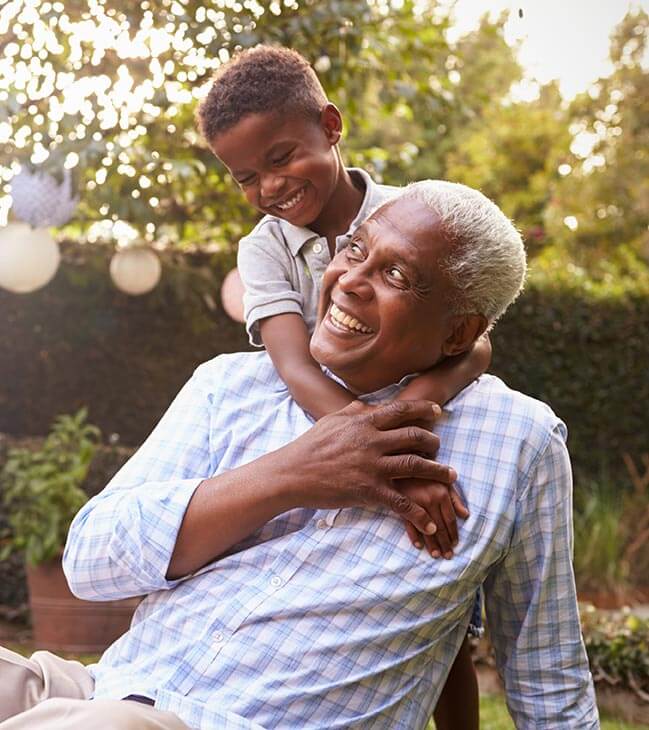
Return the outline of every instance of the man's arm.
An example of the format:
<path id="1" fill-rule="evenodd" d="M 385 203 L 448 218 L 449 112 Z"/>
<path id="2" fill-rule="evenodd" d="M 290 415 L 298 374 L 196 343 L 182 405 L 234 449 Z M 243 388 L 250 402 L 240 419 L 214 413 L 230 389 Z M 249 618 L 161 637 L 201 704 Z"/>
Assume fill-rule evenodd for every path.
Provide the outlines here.
<path id="1" fill-rule="evenodd" d="M 592 730 L 599 727 L 592 680 L 581 635 L 572 563 L 572 481 L 564 427 L 558 424 L 531 469 L 528 483 L 524 485 L 517 504 L 516 521 L 510 547 L 506 556 L 494 569 L 485 582 L 488 624 L 499 670 L 505 684 L 508 707 L 518 729 L 553 730 L 557 728 Z"/>
<path id="2" fill-rule="evenodd" d="M 205 368 L 199 368 L 171 405 L 149 438 L 103 491 L 82 508 L 72 524 L 64 555 L 64 568 L 73 593 L 88 600 L 112 600 L 174 587 L 176 579 L 194 572 L 217 557 L 278 514 L 294 507 L 329 508 L 382 504 L 413 523 L 419 530 L 430 532 L 428 512 L 393 488 L 393 479 L 413 477 L 450 483 L 451 470 L 417 454 L 435 455 L 438 445 L 437 437 L 413 423 L 433 423 L 440 409 L 428 402 L 395 403 L 373 408 L 356 401 L 344 410 L 327 417 L 287 446 L 231 471 L 215 476 L 227 438 L 236 438 L 236 430 L 215 434 L 209 428 L 214 409 L 230 407 L 223 396 L 227 388 L 214 388 Z"/>

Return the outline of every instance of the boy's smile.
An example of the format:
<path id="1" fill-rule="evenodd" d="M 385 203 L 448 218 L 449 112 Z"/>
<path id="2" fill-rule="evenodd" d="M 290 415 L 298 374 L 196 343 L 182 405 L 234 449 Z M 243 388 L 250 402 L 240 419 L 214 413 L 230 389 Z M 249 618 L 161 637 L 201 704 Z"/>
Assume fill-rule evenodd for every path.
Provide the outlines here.
<path id="1" fill-rule="evenodd" d="M 326 105 L 319 120 L 312 120 L 296 113 L 289 116 L 273 112 L 247 115 L 231 128 L 217 135 L 211 142 L 211 148 L 228 169 L 241 188 L 250 204 L 262 212 L 282 218 L 295 225 L 312 227 L 328 215 L 328 208 L 337 186 L 342 166 L 335 146 L 340 137 L 340 116 L 332 105 Z"/>

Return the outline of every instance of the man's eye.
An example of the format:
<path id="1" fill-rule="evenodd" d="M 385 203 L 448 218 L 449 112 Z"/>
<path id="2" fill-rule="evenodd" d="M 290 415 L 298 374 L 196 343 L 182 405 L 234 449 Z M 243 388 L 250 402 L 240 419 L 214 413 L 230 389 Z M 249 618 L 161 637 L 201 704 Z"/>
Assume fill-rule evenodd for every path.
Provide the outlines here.
<path id="1" fill-rule="evenodd" d="M 402 283 L 407 283 L 407 280 L 404 274 L 396 267 L 392 267 L 387 271 L 390 277 Z"/>
<path id="2" fill-rule="evenodd" d="M 347 247 L 348 256 L 349 254 L 353 258 L 360 258 L 363 256 L 363 252 L 359 245 L 353 242 L 351 242 Z"/>

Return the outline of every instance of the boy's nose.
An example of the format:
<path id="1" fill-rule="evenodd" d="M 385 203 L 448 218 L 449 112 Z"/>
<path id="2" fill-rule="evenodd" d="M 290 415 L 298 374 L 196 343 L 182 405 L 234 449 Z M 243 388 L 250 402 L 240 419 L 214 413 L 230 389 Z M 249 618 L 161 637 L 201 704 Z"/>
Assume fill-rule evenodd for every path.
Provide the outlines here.
<path id="1" fill-rule="evenodd" d="M 266 174 L 261 176 L 260 185 L 260 190 L 261 196 L 264 201 L 274 202 L 278 195 L 280 194 L 285 183 L 284 177 L 272 174 Z"/>

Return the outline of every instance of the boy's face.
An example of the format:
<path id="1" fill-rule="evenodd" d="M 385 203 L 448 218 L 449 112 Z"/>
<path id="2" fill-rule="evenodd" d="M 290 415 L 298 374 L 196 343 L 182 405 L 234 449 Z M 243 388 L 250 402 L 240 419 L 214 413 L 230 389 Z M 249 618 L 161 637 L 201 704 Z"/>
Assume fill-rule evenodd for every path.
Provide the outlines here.
<path id="1" fill-rule="evenodd" d="M 225 165 L 244 193 L 249 203 L 262 212 L 284 219 L 297 226 L 309 226 L 319 218 L 331 197 L 338 181 L 340 165 L 335 146 L 340 138 L 342 124 L 339 112 L 332 104 L 324 107 L 319 121 L 310 120 L 299 114 L 284 115 L 273 112 L 246 115 L 235 126 L 211 139 L 211 149 Z"/>

